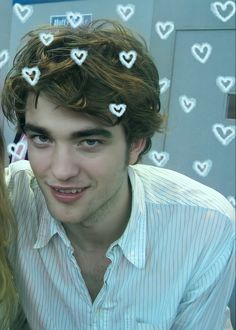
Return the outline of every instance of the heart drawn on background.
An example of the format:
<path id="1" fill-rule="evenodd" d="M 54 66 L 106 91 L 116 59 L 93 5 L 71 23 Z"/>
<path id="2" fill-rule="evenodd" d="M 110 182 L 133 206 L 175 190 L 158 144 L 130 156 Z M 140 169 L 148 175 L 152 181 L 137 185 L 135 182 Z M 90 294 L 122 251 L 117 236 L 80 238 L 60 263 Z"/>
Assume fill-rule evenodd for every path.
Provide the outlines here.
<path id="1" fill-rule="evenodd" d="M 236 201 L 234 196 L 228 196 L 227 198 L 228 200 L 235 209 L 236 206 Z"/>
<path id="2" fill-rule="evenodd" d="M 9 54 L 7 50 L 3 50 L 1 51 L 0 52 L 0 69 L 6 64 L 9 59 Z"/>
<path id="3" fill-rule="evenodd" d="M 89 53 L 85 50 L 81 50 L 77 48 L 76 49 L 72 49 L 71 52 L 71 57 L 75 62 L 76 64 L 81 65 L 82 65 L 86 58 L 88 54 Z"/>
<path id="4" fill-rule="evenodd" d="M 225 22 L 227 21 L 235 14 L 236 10 L 236 6 L 234 1 L 227 1 L 224 3 L 218 2 L 218 1 L 217 2 L 213 2 L 210 6 L 211 10 L 215 16 L 223 22 Z"/>
<path id="5" fill-rule="evenodd" d="M 40 77 L 40 70 L 36 67 L 28 68 L 30 67 L 24 67 L 22 70 L 22 75 L 27 82 L 32 86 L 35 86 L 37 84 Z"/>
<path id="6" fill-rule="evenodd" d="M 50 45 L 54 39 L 54 35 L 50 33 L 41 33 L 40 32 L 39 37 L 42 43 L 46 46 Z"/>
<path id="7" fill-rule="evenodd" d="M 218 140 L 222 145 L 227 146 L 235 137 L 235 126 L 224 126 L 223 124 L 217 123 L 212 126 L 212 130 L 214 134 Z"/>
<path id="8" fill-rule="evenodd" d="M 210 56 L 212 51 L 212 47 L 211 45 L 207 43 L 204 43 L 200 44 L 196 43 L 191 47 L 191 51 L 193 55 L 199 62 L 203 64 L 206 63 L 206 62 Z"/>
<path id="9" fill-rule="evenodd" d="M 126 110 L 126 106 L 127 108 L 126 104 L 118 104 L 113 103 L 109 104 L 109 111 L 113 114 L 118 117 L 121 117 L 124 113 Z"/>
<path id="10" fill-rule="evenodd" d="M 76 28 L 82 24 L 83 22 L 83 18 L 82 14 L 81 14 L 77 12 L 73 13 L 74 12 L 67 12 L 66 17 L 67 17 L 67 21 L 68 21 L 72 28 Z"/>
<path id="11" fill-rule="evenodd" d="M 17 144 L 13 143 L 8 144 L 7 148 L 8 154 L 12 155 L 14 157 L 19 160 L 19 159 L 23 159 L 25 154 L 27 150 L 27 142 L 18 142 Z"/>
<path id="12" fill-rule="evenodd" d="M 193 166 L 192 167 L 195 172 L 199 175 L 203 177 L 206 177 L 209 173 L 212 167 L 212 163 L 213 164 L 211 160 L 206 160 L 202 162 L 201 162 L 197 160 L 193 162 Z"/>
<path id="13" fill-rule="evenodd" d="M 196 105 L 196 99 L 194 98 L 189 98 L 185 95 L 181 95 L 179 98 L 179 102 L 181 106 L 185 113 L 189 113 L 193 110 Z"/>
<path id="14" fill-rule="evenodd" d="M 157 32 L 161 39 L 167 39 L 169 36 L 174 30 L 174 23 L 169 21 L 165 22 L 157 22 L 155 26 Z"/>
<path id="15" fill-rule="evenodd" d="M 149 153 L 149 157 L 156 165 L 160 167 L 164 167 L 168 161 L 170 157 L 169 153 L 164 151 L 162 152 L 152 151 L 150 152 Z"/>
<path id="16" fill-rule="evenodd" d="M 216 79 L 216 83 L 217 85 L 223 93 L 228 93 L 230 90 L 235 84 L 235 77 L 231 76 L 218 76 Z"/>
<path id="17" fill-rule="evenodd" d="M 128 21 L 133 15 L 135 11 L 135 5 L 131 4 L 129 4 L 125 6 L 124 6 L 120 4 L 118 4 L 116 8 L 118 14 L 121 18 L 124 21 Z"/>
<path id="18" fill-rule="evenodd" d="M 33 7 L 29 5 L 22 5 L 18 3 L 16 3 L 15 5 L 14 3 L 13 9 L 15 13 L 22 23 L 25 23 L 33 13 Z"/>
<path id="19" fill-rule="evenodd" d="M 119 53 L 119 58 L 121 63 L 128 68 L 131 68 L 135 62 L 137 57 L 137 52 L 133 50 L 132 50 L 128 52 L 122 51 Z"/>
<path id="20" fill-rule="evenodd" d="M 167 78 L 165 77 L 159 80 L 160 92 L 162 94 L 168 90 L 170 86 L 170 80 Z"/>

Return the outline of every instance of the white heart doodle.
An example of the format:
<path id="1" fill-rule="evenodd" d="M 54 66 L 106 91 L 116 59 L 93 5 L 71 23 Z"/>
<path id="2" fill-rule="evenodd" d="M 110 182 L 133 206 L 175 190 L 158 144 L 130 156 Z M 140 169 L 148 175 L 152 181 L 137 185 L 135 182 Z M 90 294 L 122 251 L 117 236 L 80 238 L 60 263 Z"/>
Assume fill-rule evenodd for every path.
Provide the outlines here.
<path id="1" fill-rule="evenodd" d="M 89 53 L 85 50 L 81 50 L 77 48 L 78 49 L 72 49 L 70 55 L 71 53 L 71 57 L 73 61 L 74 60 L 76 64 L 81 65 L 82 65 L 86 58 L 88 54 Z"/>
<path id="2" fill-rule="evenodd" d="M 42 43 L 46 46 L 50 45 L 53 41 L 54 39 L 54 35 L 50 33 L 41 33 L 40 32 L 39 37 Z"/>
<path id="3" fill-rule="evenodd" d="M 13 9 L 15 13 L 22 23 L 25 23 L 33 13 L 33 7 L 29 5 L 22 5 L 18 3 L 16 3 L 15 5 L 14 3 Z"/>
<path id="4" fill-rule="evenodd" d="M 128 68 L 131 68 L 135 62 L 137 57 L 137 52 L 133 50 L 132 50 L 128 52 L 122 51 L 119 53 L 119 58 L 121 63 Z"/>
<path id="5" fill-rule="evenodd" d="M 126 106 L 127 108 L 126 104 L 118 104 L 113 103 L 109 104 L 109 111 L 113 114 L 118 117 L 121 117 L 124 113 L 126 110 Z"/>
<path id="6" fill-rule="evenodd" d="M 9 54 L 7 50 L 2 50 L 0 53 L 0 69 L 6 64 L 9 59 Z"/>
<path id="7" fill-rule="evenodd" d="M 66 15 L 68 21 L 70 25 L 74 28 L 76 28 L 81 25 L 83 21 L 83 17 L 80 13 L 76 12 L 77 13 L 70 12 L 69 11 Z"/>
<path id="8" fill-rule="evenodd" d="M 236 201 L 234 196 L 228 196 L 227 198 L 229 202 L 230 202 L 233 207 L 236 207 Z"/>
<path id="9" fill-rule="evenodd" d="M 149 157 L 157 166 L 162 167 L 164 167 L 168 161 L 170 157 L 169 153 L 164 151 L 162 152 L 152 151 L 149 153 Z"/>
<path id="10" fill-rule="evenodd" d="M 217 85 L 223 93 L 228 93 L 230 90 L 235 84 L 235 77 L 229 76 L 218 76 L 216 79 L 216 83 Z"/>
<path id="11" fill-rule="evenodd" d="M 181 95 L 179 98 L 179 102 L 181 106 L 185 113 L 189 113 L 193 110 L 196 105 L 196 99 L 194 98 L 189 98 L 185 95 Z"/>
<path id="12" fill-rule="evenodd" d="M 195 169 L 195 172 L 199 175 L 203 177 L 206 177 L 209 173 L 212 167 L 212 163 L 213 164 L 211 160 L 207 160 L 202 162 L 196 160 L 196 161 L 193 162 L 193 166 L 192 167 L 194 171 Z"/>
<path id="13" fill-rule="evenodd" d="M 199 44 L 197 43 L 193 45 L 192 44 L 191 51 L 193 55 L 197 60 L 203 64 L 206 63 L 206 62 L 211 54 L 212 50 L 212 46 L 210 44 L 206 43 Z"/>
<path id="14" fill-rule="evenodd" d="M 28 68 L 30 67 L 24 67 L 22 70 L 22 75 L 27 82 L 32 86 L 35 86 L 37 84 L 40 77 L 40 70 L 36 67 Z"/>
<path id="15" fill-rule="evenodd" d="M 160 80 L 159 79 L 160 93 L 162 94 L 167 91 L 170 86 L 170 80 L 165 77 L 163 78 Z"/>
<path id="16" fill-rule="evenodd" d="M 156 30 L 161 39 L 167 39 L 172 32 L 173 32 L 175 27 L 173 22 L 168 21 L 166 22 L 157 22 L 155 26 Z"/>
<path id="17" fill-rule="evenodd" d="M 17 159 L 19 159 L 18 160 L 23 158 L 26 152 L 27 148 L 27 142 L 18 142 L 17 144 L 13 143 L 8 144 L 7 149 L 8 153 Z"/>
<path id="18" fill-rule="evenodd" d="M 129 4 L 125 6 L 118 4 L 116 8 L 117 12 L 122 19 L 124 21 L 128 21 L 133 15 L 135 11 L 135 5 L 131 4 Z"/>
<path id="19" fill-rule="evenodd" d="M 212 130 L 214 134 L 218 140 L 222 145 L 227 146 L 235 137 L 235 132 L 236 134 L 235 127 L 236 126 L 224 126 L 223 124 L 217 123 L 212 126 Z"/>
<path id="20" fill-rule="evenodd" d="M 210 6 L 211 10 L 215 16 L 219 19 L 224 22 L 228 21 L 235 13 L 236 11 L 236 6 L 234 1 L 227 1 L 224 3 L 218 2 L 218 1 L 217 2 L 213 2 Z"/>

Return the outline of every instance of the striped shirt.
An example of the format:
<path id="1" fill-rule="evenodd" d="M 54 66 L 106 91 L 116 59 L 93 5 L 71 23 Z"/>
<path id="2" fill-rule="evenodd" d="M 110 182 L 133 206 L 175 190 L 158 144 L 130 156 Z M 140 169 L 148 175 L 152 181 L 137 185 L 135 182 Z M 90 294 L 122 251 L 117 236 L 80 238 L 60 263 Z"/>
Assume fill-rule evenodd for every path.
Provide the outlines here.
<path id="1" fill-rule="evenodd" d="M 23 160 L 10 165 L 6 171 L 6 176 L 11 198 L 17 217 L 19 232 L 15 252 L 10 254 L 11 261 L 24 310 L 30 326 L 34 330 L 93 330 L 156 330 L 181 329 L 212 330 L 223 329 L 226 321 L 225 310 L 234 284 L 234 245 L 235 237 L 234 210 L 228 201 L 219 193 L 183 175 L 170 170 L 144 165 L 129 166 L 128 172 L 132 188 L 132 208 L 129 222 L 122 236 L 108 248 L 106 255 L 111 261 L 105 273 L 103 286 L 93 303 L 90 297 L 78 265 L 73 254 L 73 249 L 61 224 L 53 218 L 47 210 L 44 198 L 38 186 L 28 162 Z"/>

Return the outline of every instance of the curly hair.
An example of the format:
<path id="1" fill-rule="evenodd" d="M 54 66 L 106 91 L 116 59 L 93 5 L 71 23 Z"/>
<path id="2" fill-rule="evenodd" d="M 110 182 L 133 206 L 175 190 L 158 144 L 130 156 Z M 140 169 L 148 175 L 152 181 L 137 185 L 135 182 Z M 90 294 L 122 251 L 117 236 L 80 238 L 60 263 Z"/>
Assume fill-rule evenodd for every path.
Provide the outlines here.
<path id="1" fill-rule="evenodd" d="M 57 27 L 43 26 L 30 32 L 24 37 L 25 43 L 16 55 L 12 67 L 5 80 L 2 95 L 2 108 L 6 117 L 20 128 L 24 127 L 25 117 L 25 106 L 28 95 L 31 91 L 36 94 L 36 104 L 38 95 L 42 92 L 57 105 L 92 116 L 107 125 L 123 124 L 128 145 L 142 138 L 146 138 L 146 145 L 140 156 L 151 149 L 151 139 L 155 132 L 161 131 L 162 119 L 160 112 L 160 98 L 159 77 L 157 69 L 149 53 L 145 42 L 142 37 L 118 23 L 110 20 L 97 20 L 77 28 L 61 26 Z M 22 69 L 26 67 L 31 68 L 37 66 L 40 71 L 40 80 L 33 86 L 26 82 L 22 75 Z M 120 62 L 119 55 L 122 51 L 126 52 L 135 51 L 137 55 L 135 62 L 129 69 Z M 87 57 L 82 65 L 77 65 L 70 55 L 73 48 L 87 51 Z M 118 118 L 110 113 L 108 109 L 110 103 L 125 104 L 127 109 L 124 114 Z M 47 46 L 40 41 L 39 33 L 50 33 L 54 36 L 53 42 Z"/>
<path id="2" fill-rule="evenodd" d="M 17 314 L 18 306 L 18 298 L 15 287 L 10 267 L 7 258 L 7 249 L 15 236 L 16 230 L 16 226 L 7 193 L 4 176 L 4 151 L 3 138 L 0 130 L 0 202 L 0 229 L 1 227 L 0 234 L 0 329 L 3 330 L 8 329 L 15 319 Z"/>

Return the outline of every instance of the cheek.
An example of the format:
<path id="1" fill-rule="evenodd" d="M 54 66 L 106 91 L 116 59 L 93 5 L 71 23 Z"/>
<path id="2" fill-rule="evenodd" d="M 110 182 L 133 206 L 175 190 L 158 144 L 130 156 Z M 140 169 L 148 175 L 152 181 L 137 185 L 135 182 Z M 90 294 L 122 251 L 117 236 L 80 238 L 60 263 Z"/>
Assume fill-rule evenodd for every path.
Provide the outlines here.
<path id="1" fill-rule="evenodd" d="M 30 146 L 29 145 L 28 152 L 28 158 L 33 171 L 34 172 L 36 176 L 44 173 L 44 172 L 49 166 L 50 158 L 44 153 L 37 150 L 36 150 Z"/>
<path id="2" fill-rule="evenodd" d="M 91 171 L 92 169 L 94 175 L 105 183 L 110 186 L 115 182 L 119 181 L 126 171 L 126 158 L 124 153 L 120 153 L 116 152 L 117 153 L 112 153 L 107 157 L 105 157 L 101 159 L 97 162 L 93 164 L 91 164 L 90 168 L 90 172 L 92 175 Z M 86 171 L 86 167 L 84 167 L 85 169 Z"/>

